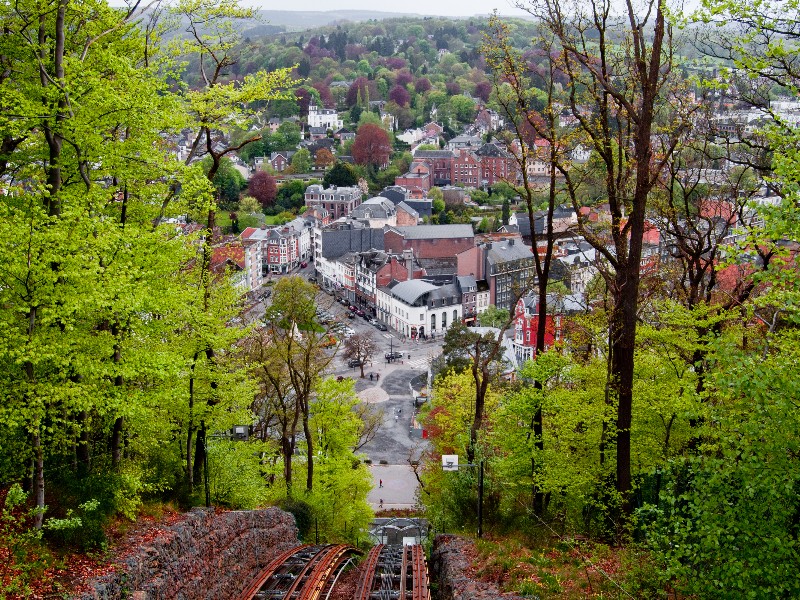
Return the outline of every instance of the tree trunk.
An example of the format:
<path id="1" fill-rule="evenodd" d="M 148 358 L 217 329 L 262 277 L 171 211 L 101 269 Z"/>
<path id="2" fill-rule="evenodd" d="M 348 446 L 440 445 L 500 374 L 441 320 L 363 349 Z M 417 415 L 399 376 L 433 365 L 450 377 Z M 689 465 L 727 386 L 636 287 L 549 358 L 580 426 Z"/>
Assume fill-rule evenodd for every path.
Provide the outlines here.
<path id="1" fill-rule="evenodd" d="M 307 455 L 307 472 L 306 491 L 310 493 L 313 489 L 314 468 L 313 441 L 312 433 L 310 429 L 308 412 L 306 409 L 303 413 L 303 428 L 306 439 Z"/>
<path id="2" fill-rule="evenodd" d="M 33 436 L 32 442 L 34 454 L 34 480 L 35 502 L 36 510 L 34 516 L 34 526 L 36 530 L 41 530 L 44 518 L 45 500 L 45 489 L 44 468 L 43 451 L 40 430 L 38 425 Z"/>

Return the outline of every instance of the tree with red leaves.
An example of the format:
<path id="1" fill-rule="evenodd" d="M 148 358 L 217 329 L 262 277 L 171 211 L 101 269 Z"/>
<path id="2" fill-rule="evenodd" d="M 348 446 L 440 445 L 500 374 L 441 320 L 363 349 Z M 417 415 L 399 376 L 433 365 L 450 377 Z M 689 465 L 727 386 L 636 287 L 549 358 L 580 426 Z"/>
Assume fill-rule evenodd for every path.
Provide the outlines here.
<path id="1" fill-rule="evenodd" d="M 334 156 L 330 150 L 326 148 L 320 148 L 315 155 L 315 165 L 318 169 L 322 169 L 327 167 L 333 164 L 336 160 Z"/>
<path id="2" fill-rule="evenodd" d="M 415 84 L 415 91 L 418 93 L 424 93 L 430 90 L 432 86 L 429 79 L 424 77 L 417 80 Z"/>
<path id="3" fill-rule="evenodd" d="M 392 149 L 387 132 L 377 125 L 368 123 L 359 127 L 352 148 L 352 154 L 356 163 L 362 165 L 366 165 L 370 164 L 379 167 L 384 167 L 388 162 L 388 158 Z"/>
<path id="4" fill-rule="evenodd" d="M 378 96 L 375 92 L 374 81 L 370 82 L 367 78 L 362 76 L 357 78 L 350 87 L 347 94 L 346 101 L 348 107 L 354 106 L 357 102 L 359 98 L 359 93 L 362 102 L 366 102 L 368 98 L 377 100 Z"/>
<path id="5" fill-rule="evenodd" d="M 248 194 L 257 200 L 265 207 L 270 206 L 274 203 L 277 196 L 277 186 L 275 177 L 264 171 L 256 171 L 250 179 L 248 183 Z"/>
<path id="6" fill-rule="evenodd" d="M 335 108 L 336 102 L 332 95 L 329 87 L 323 82 L 317 82 L 312 85 L 313 88 L 316 89 L 319 94 L 322 105 L 326 108 Z"/>
<path id="7" fill-rule="evenodd" d="M 388 96 L 390 101 L 394 102 L 399 106 L 408 106 L 410 99 L 410 95 L 407 89 L 401 85 L 395 85 L 390 91 Z"/>
<path id="8" fill-rule="evenodd" d="M 414 77 L 412 73 L 406 69 L 398 72 L 395 78 L 395 84 L 405 87 L 406 86 L 414 81 Z"/>
<path id="9" fill-rule="evenodd" d="M 490 94 L 492 90 L 492 84 L 488 81 L 483 81 L 476 84 L 475 89 L 475 96 L 479 98 L 484 102 L 488 102 Z"/>

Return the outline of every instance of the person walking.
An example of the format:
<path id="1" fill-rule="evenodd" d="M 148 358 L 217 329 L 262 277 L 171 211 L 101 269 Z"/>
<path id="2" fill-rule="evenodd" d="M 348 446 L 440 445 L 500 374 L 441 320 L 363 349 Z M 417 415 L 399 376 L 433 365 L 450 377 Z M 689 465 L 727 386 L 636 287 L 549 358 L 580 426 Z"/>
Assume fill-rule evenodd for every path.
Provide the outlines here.
<path id="1" fill-rule="evenodd" d="M 382 479 L 379 479 L 379 488 L 380 488 L 384 487 L 382 485 Z"/>

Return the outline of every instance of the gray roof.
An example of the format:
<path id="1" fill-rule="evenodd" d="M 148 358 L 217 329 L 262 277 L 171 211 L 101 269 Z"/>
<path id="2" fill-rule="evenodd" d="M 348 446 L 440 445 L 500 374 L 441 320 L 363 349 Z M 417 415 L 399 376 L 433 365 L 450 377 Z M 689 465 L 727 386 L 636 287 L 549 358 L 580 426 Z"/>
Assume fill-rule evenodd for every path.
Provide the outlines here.
<path id="1" fill-rule="evenodd" d="M 439 287 L 429 293 L 428 300 L 450 299 L 454 303 L 459 303 L 460 299 L 460 292 L 456 284 L 450 283 Z"/>
<path id="2" fill-rule="evenodd" d="M 393 295 L 402 301 L 407 304 L 412 305 L 422 296 L 427 293 L 437 289 L 437 287 L 423 280 L 411 280 L 401 282 L 394 286 L 391 291 Z"/>
<path id="3" fill-rule="evenodd" d="M 369 213 L 369 218 L 384 219 L 396 214 L 395 205 L 389 199 L 379 196 L 368 199 L 351 211 L 351 217 L 361 219 L 368 218 L 366 213 Z"/>
<path id="4" fill-rule="evenodd" d="M 493 264 L 525 259 L 533 257 L 533 253 L 530 247 L 518 242 L 515 243 L 513 239 L 506 241 L 491 243 L 491 248 L 487 248 L 487 261 Z"/>
<path id="5" fill-rule="evenodd" d="M 348 252 L 362 252 L 374 249 L 382 250 L 384 246 L 384 232 L 382 228 L 371 228 L 355 226 L 351 222 L 346 227 L 340 225 L 336 228 L 321 230 L 322 257 L 329 259 L 337 258 Z"/>
<path id="6" fill-rule="evenodd" d="M 443 158 L 452 158 L 455 156 L 451 150 L 418 150 L 413 155 L 415 159 L 422 159 L 426 158 L 430 159 Z"/>
<path id="7" fill-rule="evenodd" d="M 395 231 L 408 240 L 415 239 L 469 238 L 474 238 L 474 233 L 471 225 L 467 224 L 448 224 L 446 225 L 429 225 L 401 227 L 392 227 L 388 229 Z"/>
<path id="8" fill-rule="evenodd" d="M 397 204 L 397 209 L 402 209 L 409 214 L 414 217 L 419 218 L 419 214 L 417 211 L 404 201 Z"/>
<path id="9" fill-rule="evenodd" d="M 457 279 L 458 284 L 462 292 L 468 292 L 477 291 L 477 282 L 474 276 L 470 275 L 465 276 L 458 276 Z"/>

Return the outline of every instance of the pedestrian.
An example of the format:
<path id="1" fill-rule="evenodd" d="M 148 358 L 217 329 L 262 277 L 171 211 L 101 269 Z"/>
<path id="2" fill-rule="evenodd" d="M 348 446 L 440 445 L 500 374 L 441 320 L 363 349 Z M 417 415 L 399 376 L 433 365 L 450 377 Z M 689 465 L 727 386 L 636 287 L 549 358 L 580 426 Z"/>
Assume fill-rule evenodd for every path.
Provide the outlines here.
<path id="1" fill-rule="evenodd" d="M 373 375 L 374 374 L 370 373 L 370 381 L 373 381 Z"/>
<path id="2" fill-rule="evenodd" d="M 383 508 L 383 500 L 382 497 L 379 501 L 379 508 Z"/>
<path id="3" fill-rule="evenodd" d="M 379 479 L 379 488 L 382 488 L 382 479 Z"/>
<path id="4" fill-rule="evenodd" d="M 378 373 L 376 373 L 376 381 L 379 381 L 380 374 Z"/>

